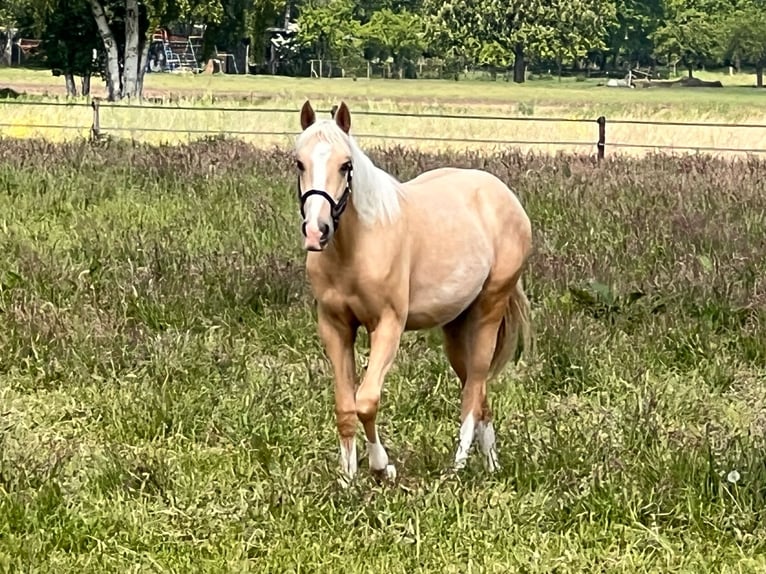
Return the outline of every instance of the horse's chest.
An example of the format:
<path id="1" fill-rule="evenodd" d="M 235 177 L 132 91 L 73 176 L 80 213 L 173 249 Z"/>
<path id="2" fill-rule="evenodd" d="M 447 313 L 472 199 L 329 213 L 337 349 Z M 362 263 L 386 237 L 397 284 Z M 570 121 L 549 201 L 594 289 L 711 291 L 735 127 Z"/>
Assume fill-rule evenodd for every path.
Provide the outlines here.
<path id="1" fill-rule="evenodd" d="M 341 276 L 326 276 L 312 281 L 315 298 L 324 308 L 340 315 L 352 315 L 362 324 L 374 323 L 379 316 L 381 311 L 389 307 L 400 308 L 406 307 L 406 290 L 401 289 L 401 285 L 390 285 L 380 278 L 376 277 L 353 278 Z"/>

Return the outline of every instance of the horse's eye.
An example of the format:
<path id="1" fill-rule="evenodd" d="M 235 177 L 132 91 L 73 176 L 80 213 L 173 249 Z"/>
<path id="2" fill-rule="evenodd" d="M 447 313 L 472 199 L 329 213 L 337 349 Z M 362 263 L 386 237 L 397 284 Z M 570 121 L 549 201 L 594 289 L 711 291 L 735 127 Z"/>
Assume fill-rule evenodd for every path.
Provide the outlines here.
<path id="1" fill-rule="evenodd" d="M 304 164 L 299 160 L 296 161 L 296 166 L 299 171 L 304 171 L 305 169 Z"/>
<path id="2" fill-rule="evenodd" d="M 350 171 L 352 167 L 352 165 L 350 161 L 346 162 L 340 167 L 341 172 L 346 173 Z"/>

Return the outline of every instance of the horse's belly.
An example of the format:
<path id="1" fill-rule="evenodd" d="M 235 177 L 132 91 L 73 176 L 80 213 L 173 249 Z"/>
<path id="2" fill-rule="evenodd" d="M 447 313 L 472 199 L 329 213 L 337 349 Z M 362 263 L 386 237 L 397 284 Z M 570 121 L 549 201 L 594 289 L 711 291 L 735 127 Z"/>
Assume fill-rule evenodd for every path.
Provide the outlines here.
<path id="1" fill-rule="evenodd" d="M 458 317 L 478 296 L 490 271 L 490 262 L 475 261 L 465 261 L 443 273 L 419 274 L 415 272 L 411 278 L 410 301 L 406 327 L 409 330 L 425 329 L 446 324 Z"/>

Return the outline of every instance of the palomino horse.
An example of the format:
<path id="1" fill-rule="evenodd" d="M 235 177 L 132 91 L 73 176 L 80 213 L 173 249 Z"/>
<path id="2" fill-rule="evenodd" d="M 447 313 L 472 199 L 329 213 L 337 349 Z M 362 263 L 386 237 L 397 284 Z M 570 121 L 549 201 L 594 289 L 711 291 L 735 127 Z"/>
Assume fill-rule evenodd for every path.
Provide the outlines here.
<path id="1" fill-rule="evenodd" d="M 341 469 L 349 479 L 357 472 L 355 431 L 360 420 L 364 429 L 370 469 L 395 478 L 396 472 L 378 435 L 376 420 L 384 379 L 393 364 L 403 331 L 439 327 L 444 331 L 446 356 L 462 384 L 461 423 L 453 468 L 463 468 L 475 435 L 490 472 L 499 468 L 486 384 L 514 355 L 521 335 L 526 347 L 530 337 L 529 304 L 520 279 L 532 245 L 530 220 L 515 194 L 498 178 L 480 169 L 436 168 L 402 184 L 373 163 L 350 134 L 350 109 L 342 102 L 331 119 L 318 120 L 308 100 L 300 112 L 302 132 L 296 140 L 295 154 L 307 273 L 317 305 L 319 335 L 334 370 L 336 423 L 340 439 Z M 357 389 L 354 343 L 359 326 L 366 328 L 370 337 L 369 365 Z"/>

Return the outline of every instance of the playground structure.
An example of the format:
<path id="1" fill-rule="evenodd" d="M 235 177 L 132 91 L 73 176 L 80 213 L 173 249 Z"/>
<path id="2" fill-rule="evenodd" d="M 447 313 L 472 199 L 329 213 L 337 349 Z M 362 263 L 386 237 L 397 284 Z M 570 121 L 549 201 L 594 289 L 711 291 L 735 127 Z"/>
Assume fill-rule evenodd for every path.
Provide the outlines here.
<path id="1" fill-rule="evenodd" d="M 160 29 L 155 32 L 152 37 L 147 64 L 147 71 L 154 72 L 173 72 L 190 71 L 198 74 L 202 69 L 199 61 L 202 51 L 203 34 L 185 36 L 181 36 L 169 34 L 166 30 Z"/>

